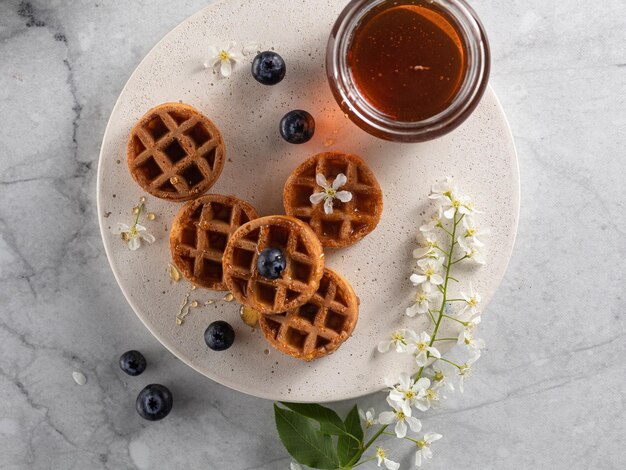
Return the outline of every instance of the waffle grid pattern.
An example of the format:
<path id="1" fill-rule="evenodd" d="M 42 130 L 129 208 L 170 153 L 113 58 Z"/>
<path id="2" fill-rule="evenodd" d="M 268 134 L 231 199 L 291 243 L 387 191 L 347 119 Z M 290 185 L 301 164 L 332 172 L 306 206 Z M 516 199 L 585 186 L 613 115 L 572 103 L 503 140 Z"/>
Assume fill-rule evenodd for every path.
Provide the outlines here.
<path id="1" fill-rule="evenodd" d="M 340 346 L 351 334 L 355 326 L 358 314 L 358 301 L 352 289 L 343 278 L 326 268 L 326 270 L 319 289 L 305 305 L 286 313 L 263 316 L 259 320 L 263 333 L 268 341 L 279 350 L 294 357 L 308 361 L 330 354 Z"/>
<path id="2" fill-rule="evenodd" d="M 215 126 L 204 116 L 189 106 L 173 104 L 160 106 L 150 111 L 140 120 L 131 133 L 128 156 L 131 173 L 135 179 L 146 191 L 157 197 L 179 201 L 188 200 L 205 192 L 213 185 L 221 173 L 224 162 L 224 145 L 221 135 Z"/>
<path id="3" fill-rule="evenodd" d="M 317 291 L 323 272 L 324 259 L 321 245 L 309 228 L 298 220 L 280 216 L 270 216 L 253 221 L 245 225 L 231 238 L 224 260 L 225 280 L 231 291 L 238 300 L 263 314 L 285 311 L 303 304 Z M 269 247 L 282 249 L 286 259 L 286 269 L 281 277 L 274 280 L 266 279 L 259 275 L 256 266 L 258 256 L 264 249 Z"/>
<path id="4" fill-rule="evenodd" d="M 284 203 L 287 214 L 308 223 L 316 233 L 324 246 L 337 248 L 351 245 L 372 231 L 378 223 L 382 210 L 382 192 L 372 173 L 358 157 L 337 153 L 327 153 L 313 157 L 294 172 L 285 186 Z M 323 203 L 313 205 L 309 200 L 309 195 L 322 190 L 316 183 L 316 174 L 323 174 L 330 184 L 339 173 L 343 173 L 347 179 L 347 183 L 339 189 L 351 192 L 353 196 L 351 201 L 343 203 L 335 199 L 332 214 L 325 214 Z"/>
<path id="5" fill-rule="evenodd" d="M 214 290 L 228 290 L 223 279 L 222 258 L 228 241 L 234 232 L 242 225 L 258 217 L 256 210 L 251 205 L 234 197 L 215 195 L 207 195 L 185 205 L 178 213 L 171 228 L 170 244 L 172 256 L 174 263 L 186 279 L 197 285 Z"/>

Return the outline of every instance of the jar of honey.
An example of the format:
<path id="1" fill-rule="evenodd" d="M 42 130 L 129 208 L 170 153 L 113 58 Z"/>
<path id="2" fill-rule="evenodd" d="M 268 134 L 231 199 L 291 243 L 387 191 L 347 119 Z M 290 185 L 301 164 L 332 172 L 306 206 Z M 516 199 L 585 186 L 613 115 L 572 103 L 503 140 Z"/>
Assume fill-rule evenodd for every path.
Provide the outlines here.
<path id="1" fill-rule="evenodd" d="M 476 108 L 487 86 L 490 68 L 490 51 L 485 31 L 475 13 L 464 0 L 352 0 L 343 11 L 332 29 L 327 51 L 327 73 L 332 92 L 344 112 L 361 128 L 373 135 L 387 140 L 403 142 L 417 142 L 430 140 L 448 133 L 458 127 Z"/>

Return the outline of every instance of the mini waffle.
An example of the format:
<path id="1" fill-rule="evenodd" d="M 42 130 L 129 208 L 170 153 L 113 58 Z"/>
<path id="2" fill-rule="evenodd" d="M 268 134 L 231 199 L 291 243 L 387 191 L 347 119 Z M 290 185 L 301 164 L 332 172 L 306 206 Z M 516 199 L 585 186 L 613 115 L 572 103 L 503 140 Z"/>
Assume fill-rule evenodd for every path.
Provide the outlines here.
<path id="1" fill-rule="evenodd" d="M 284 313 L 260 316 L 259 323 L 262 332 L 271 345 L 283 353 L 305 361 L 310 361 L 331 354 L 345 341 L 350 337 L 358 319 L 358 299 L 352 287 L 342 276 L 327 268 L 321 281 L 319 289 L 307 303 L 293 310 Z"/>
<path id="2" fill-rule="evenodd" d="M 270 216 L 256 219 L 240 227 L 231 237 L 224 252 L 223 263 L 224 280 L 228 288 L 239 302 L 256 310 L 261 314 L 266 314 L 291 310 L 307 302 L 317 290 L 324 271 L 324 256 L 321 245 L 311 228 L 299 220 L 284 216 Z M 259 275 L 257 268 L 257 256 L 266 248 L 278 248 L 282 250 L 286 260 L 286 268 L 281 277 L 272 281 Z"/>
<path id="3" fill-rule="evenodd" d="M 173 201 L 184 201 L 192 199 L 206 192 L 217 180 L 223 169 L 225 152 L 223 139 L 217 127 L 206 117 L 189 105 L 177 103 L 165 103 L 147 112 L 138 122 L 131 131 L 127 149 L 128 164 L 131 175 L 144 190 L 156 197 Z"/>
<path id="4" fill-rule="evenodd" d="M 214 290 L 228 290 L 223 280 L 222 261 L 224 250 L 231 235 L 242 225 L 258 217 L 256 210 L 250 204 L 231 196 L 209 194 L 189 202 L 182 207 L 173 222 L 170 234 L 170 250 L 174 264 L 186 279 L 199 286 Z"/>
<path id="5" fill-rule="evenodd" d="M 309 224 L 325 247 L 336 248 L 344 247 L 354 244 L 375 229 L 381 217 L 383 206 L 383 198 L 381 189 L 374 175 L 365 162 L 356 156 L 337 152 L 329 152 L 313 156 L 300 165 L 291 175 L 286 182 L 283 195 L 283 200 L 286 213 Z M 352 193 L 352 201 L 343 203 L 335 199 L 332 214 L 325 214 L 324 203 L 312 204 L 309 199 L 313 193 L 323 191 L 316 181 L 316 174 L 322 174 L 330 184 L 342 172 L 347 178 L 347 183 L 339 189 Z"/>

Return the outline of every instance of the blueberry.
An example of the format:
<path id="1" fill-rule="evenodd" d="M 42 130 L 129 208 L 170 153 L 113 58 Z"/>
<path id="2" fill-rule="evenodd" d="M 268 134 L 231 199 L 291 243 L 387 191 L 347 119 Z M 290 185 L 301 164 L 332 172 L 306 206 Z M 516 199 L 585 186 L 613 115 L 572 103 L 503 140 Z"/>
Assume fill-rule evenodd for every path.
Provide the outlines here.
<path id="1" fill-rule="evenodd" d="M 121 355 L 119 362 L 120 368 L 127 374 L 131 376 L 137 376 L 144 372 L 146 368 L 147 364 L 145 357 L 138 351 L 134 350 L 130 350 Z"/>
<path id="2" fill-rule="evenodd" d="M 206 343 L 209 348 L 215 351 L 222 351 L 231 347 L 235 339 L 235 332 L 231 325 L 224 321 L 217 321 L 212 323 L 211 323 L 204 333 L 204 338 Z"/>
<path id="3" fill-rule="evenodd" d="M 276 248 L 265 248 L 259 255 L 257 259 L 257 268 L 260 275 L 265 278 L 270 279 L 279 279 L 286 267 L 286 260 L 282 251 Z"/>
<path id="4" fill-rule="evenodd" d="M 284 79 L 286 72 L 286 64 L 282 57 L 277 53 L 270 51 L 265 51 L 256 56 L 252 64 L 252 74 L 257 81 L 265 85 L 276 85 Z"/>
<path id="5" fill-rule="evenodd" d="M 282 137 L 288 142 L 294 144 L 302 144 L 307 142 L 313 137 L 315 130 L 315 121 L 311 114 L 302 110 L 295 110 L 286 114 L 282 119 L 280 123 L 280 132 Z"/>
<path id="6" fill-rule="evenodd" d="M 169 389 L 162 385 L 156 384 L 150 384 L 143 389 L 139 394 L 136 401 L 136 407 L 137 411 L 142 418 L 152 421 L 160 420 L 166 417 L 171 411 L 173 404 L 173 397 Z"/>

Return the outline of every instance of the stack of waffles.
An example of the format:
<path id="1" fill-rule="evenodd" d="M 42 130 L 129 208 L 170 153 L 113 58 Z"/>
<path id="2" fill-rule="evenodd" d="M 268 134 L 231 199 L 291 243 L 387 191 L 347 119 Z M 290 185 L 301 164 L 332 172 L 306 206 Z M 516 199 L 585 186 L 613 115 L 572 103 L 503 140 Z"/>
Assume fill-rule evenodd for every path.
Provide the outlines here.
<path id="1" fill-rule="evenodd" d="M 229 290 L 238 302 L 258 312 L 260 329 L 269 343 L 278 350 L 300 360 L 311 361 L 331 354 L 352 335 L 358 319 L 359 300 L 349 282 L 338 273 L 325 266 L 324 248 L 342 248 L 356 243 L 376 228 L 382 213 L 382 191 L 373 173 L 360 157 L 337 152 L 329 152 L 310 157 L 294 170 L 285 185 L 283 198 L 286 215 L 260 216 L 252 205 L 233 196 L 206 193 L 219 178 L 225 162 L 225 146 L 222 136 L 212 121 L 191 106 L 178 103 L 166 103 L 151 110 L 142 117 L 131 131 L 128 146 L 128 164 L 131 175 L 144 190 L 156 197 L 177 202 L 187 201 L 175 217 L 170 230 L 170 249 L 173 262 L 184 277 L 196 286 L 219 291 Z M 277 279 L 266 278 L 259 272 L 257 258 L 266 248 L 279 249 L 285 260 L 284 270 Z"/>

